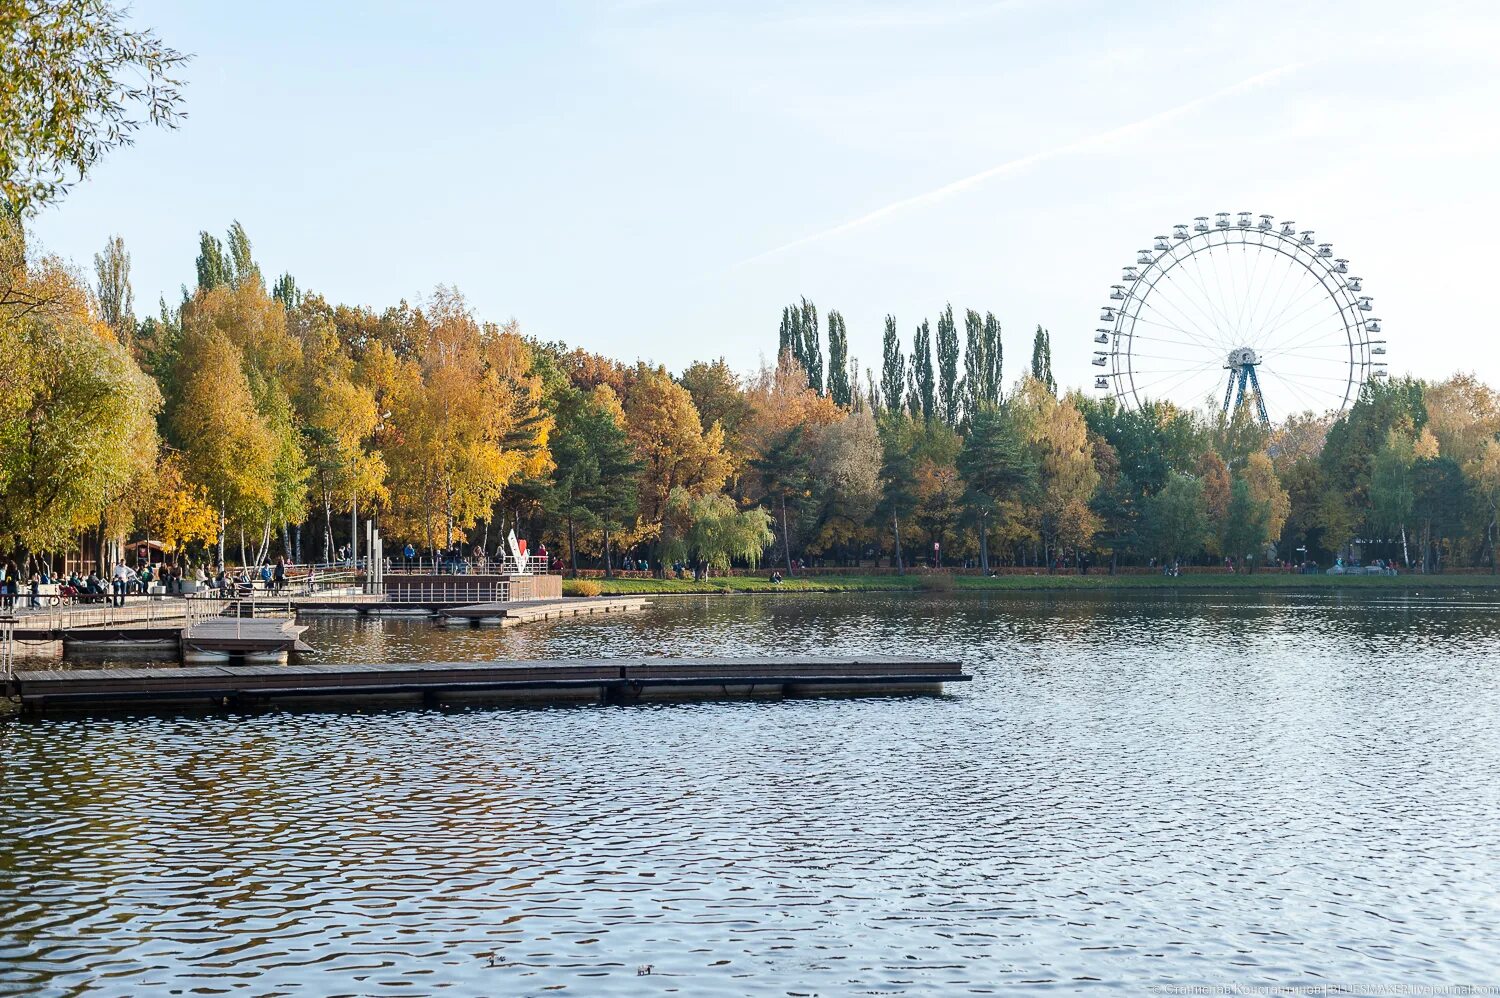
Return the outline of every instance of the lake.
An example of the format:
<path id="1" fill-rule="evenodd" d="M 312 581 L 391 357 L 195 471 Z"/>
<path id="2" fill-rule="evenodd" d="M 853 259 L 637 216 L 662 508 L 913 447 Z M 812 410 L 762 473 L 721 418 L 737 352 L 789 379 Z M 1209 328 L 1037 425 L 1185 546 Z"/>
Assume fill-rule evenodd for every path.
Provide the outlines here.
<path id="1" fill-rule="evenodd" d="M 442 629 L 422 620 L 318 619 L 306 636 L 324 661 L 527 658 L 591 655 L 881 652 L 959 657 L 976 679 L 941 696 L 602 706 L 83 717 L 0 723 L 0 994 L 490 995 L 911 995 L 1116 990 L 1130 995 L 1184 985 L 1494 985 L 1500 962 L 1500 596 L 1443 590 L 1436 598 L 1394 592 L 855 595 L 663 598 L 646 613 L 483 630 Z"/>

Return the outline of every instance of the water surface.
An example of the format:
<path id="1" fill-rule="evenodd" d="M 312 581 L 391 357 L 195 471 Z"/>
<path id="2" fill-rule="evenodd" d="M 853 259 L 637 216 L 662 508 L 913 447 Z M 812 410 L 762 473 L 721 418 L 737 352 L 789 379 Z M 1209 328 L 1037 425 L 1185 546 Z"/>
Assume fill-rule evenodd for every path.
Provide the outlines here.
<path id="1" fill-rule="evenodd" d="M 320 620 L 307 635 L 326 661 L 559 657 L 576 654 L 912 653 L 960 657 L 976 679 L 945 696 L 653 705 L 92 717 L 0 724 L 0 994 L 522 995 L 967 994 L 1113 989 L 1133 995 L 1162 984 L 1386 985 L 1495 983 L 1500 963 L 1500 682 L 1496 673 L 1500 607 L 1489 595 L 1439 596 L 1249 594 L 868 595 L 665 599 L 645 614 L 533 624 L 510 630 L 443 630 L 421 620 Z"/>

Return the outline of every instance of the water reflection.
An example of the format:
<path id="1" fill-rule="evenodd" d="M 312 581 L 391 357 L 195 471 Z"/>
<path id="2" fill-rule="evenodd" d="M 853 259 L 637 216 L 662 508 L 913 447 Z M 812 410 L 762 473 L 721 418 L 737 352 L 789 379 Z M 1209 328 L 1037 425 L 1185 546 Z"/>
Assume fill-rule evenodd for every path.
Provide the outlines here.
<path id="1" fill-rule="evenodd" d="M 1497 605 L 1483 597 L 1193 596 L 1169 593 L 1113 598 L 1091 595 L 864 596 L 669 599 L 642 616 L 590 618 L 504 630 L 441 630 L 424 621 L 325 619 L 307 635 L 326 661 L 676 654 L 910 652 L 960 656 L 977 678 L 948 697 L 665 705 L 56 720 L 0 727 L 0 992 L 17 993 L 585 994 L 1007 993 L 1033 981 L 1064 992 L 1104 982 L 1130 994 L 1157 983 L 1486 983 L 1494 973 L 1500 906 L 1492 875 L 1500 858 L 1500 684 L 1496 677 Z"/>

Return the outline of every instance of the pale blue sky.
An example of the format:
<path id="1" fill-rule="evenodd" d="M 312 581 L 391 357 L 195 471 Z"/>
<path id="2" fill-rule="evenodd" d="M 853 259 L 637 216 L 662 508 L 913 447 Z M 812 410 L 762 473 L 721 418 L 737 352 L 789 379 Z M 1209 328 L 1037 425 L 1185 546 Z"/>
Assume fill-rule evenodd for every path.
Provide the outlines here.
<path id="1" fill-rule="evenodd" d="M 650 0 L 556 4 L 222 4 L 136 0 L 135 17 L 196 57 L 188 70 L 186 126 L 118 152 L 34 226 L 44 246 L 84 267 L 110 234 L 121 233 L 133 255 L 138 314 L 191 280 L 198 231 L 243 222 L 268 276 L 287 270 L 331 299 L 382 306 L 456 283 L 485 319 L 517 318 L 528 332 L 629 359 L 646 357 L 679 369 L 692 358 L 722 355 L 744 371 L 773 350 L 781 305 L 803 294 L 846 313 L 854 354 L 877 367 L 882 315 L 897 314 L 904 335 L 947 303 L 996 311 L 1006 327 L 1007 381 L 1019 372 L 1037 322 L 1051 328 L 1060 381 L 1085 385 L 1098 307 L 1138 247 L 1192 216 L 1245 209 L 1295 218 L 1352 260 L 1387 327 L 1393 369 L 1440 377 L 1460 366 L 1500 380 L 1500 348 L 1491 329 L 1491 234 L 1497 215 L 1500 13 L 1489 3 L 1295 2 L 807 2 L 699 3 Z"/>

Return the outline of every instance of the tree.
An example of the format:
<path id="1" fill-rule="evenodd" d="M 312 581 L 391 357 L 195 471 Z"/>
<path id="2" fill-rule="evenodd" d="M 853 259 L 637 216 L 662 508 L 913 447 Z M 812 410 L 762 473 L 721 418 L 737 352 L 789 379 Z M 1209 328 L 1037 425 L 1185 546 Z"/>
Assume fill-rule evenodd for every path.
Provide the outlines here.
<path id="1" fill-rule="evenodd" d="M 136 323 L 133 312 L 133 293 L 130 278 L 130 254 L 125 251 L 122 237 L 115 235 L 107 242 L 104 250 L 93 258 L 97 278 L 96 293 L 101 320 L 112 329 L 117 339 L 128 347 L 134 336 Z"/>
<path id="2" fill-rule="evenodd" d="M 1500 441 L 1490 439 L 1485 445 L 1479 456 L 1472 462 L 1467 471 L 1475 495 L 1488 510 L 1488 521 L 1486 525 L 1486 535 L 1490 558 L 1492 575 L 1500 569 L 1497 565 L 1497 526 L 1500 522 Z"/>
<path id="3" fill-rule="evenodd" d="M 1201 483 L 1191 475 L 1173 471 L 1161 490 L 1144 502 L 1144 534 L 1151 549 L 1166 563 L 1194 553 L 1202 547 L 1208 535 L 1208 528 Z"/>
<path id="4" fill-rule="evenodd" d="M 133 479 L 151 466 L 156 453 L 155 416 L 161 395 L 108 330 L 88 313 L 84 290 L 59 268 L 51 266 L 27 280 L 52 286 L 37 293 L 53 304 L 16 316 L 0 316 L 0 343 L 6 356 L 4 401 L 0 403 L 0 536 L 31 551 L 57 549 L 77 531 L 97 522 L 106 507 L 120 497 Z"/>
<path id="5" fill-rule="evenodd" d="M 1034 338 L 1031 366 L 1031 378 L 1044 386 L 1049 393 L 1056 395 L 1057 386 L 1052 372 L 1050 342 L 1050 334 L 1038 324 Z"/>
<path id="6" fill-rule="evenodd" d="M 1416 458 L 1411 437 L 1393 428 L 1388 434 L 1386 443 L 1375 455 L 1371 466 L 1368 490 L 1370 505 L 1369 522 L 1386 538 L 1397 532 L 1401 537 L 1403 563 L 1410 564 L 1407 546 L 1406 524 L 1411 517 L 1415 500 L 1413 470 Z"/>
<path id="7" fill-rule="evenodd" d="M 555 431 L 549 440 L 556 471 L 543 503 L 549 512 L 566 522 L 572 572 L 577 574 L 578 527 L 601 531 L 607 574 L 612 574 L 608 553 L 609 533 L 620 529 L 627 518 L 634 515 L 638 497 L 636 477 L 642 468 L 604 396 L 597 393 L 611 391 L 602 385 L 591 395 L 569 387 L 558 403 Z"/>
<path id="8" fill-rule="evenodd" d="M 277 443 L 258 412 L 243 368 L 240 348 L 208 327 L 193 327 L 184 333 L 178 380 L 182 387 L 179 405 L 173 416 L 174 435 L 181 444 L 188 478 L 204 487 L 213 506 L 219 511 L 218 562 L 224 562 L 225 527 L 230 518 L 240 523 L 259 522 L 272 504 Z"/>
<path id="9" fill-rule="evenodd" d="M 165 553 L 180 554 L 191 544 L 211 542 L 216 537 L 218 528 L 218 512 L 211 504 L 207 493 L 202 486 L 187 479 L 185 464 L 180 453 L 163 448 L 147 482 L 141 483 L 140 493 L 144 500 L 140 515 L 140 526 L 146 530 L 148 538 L 159 540 Z"/>
<path id="10" fill-rule="evenodd" d="M 1038 472 L 1038 492 L 1031 512 L 1044 545 L 1049 571 L 1055 564 L 1058 550 L 1086 548 L 1100 522 L 1088 504 L 1099 482 L 1086 423 L 1073 397 L 1059 401 L 1043 382 L 1028 377 L 1010 404 L 1023 431 Z"/>
<path id="11" fill-rule="evenodd" d="M 882 447 L 875 419 L 868 408 L 860 408 L 841 421 L 824 427 L 819 435 L 810 468 L 811 502 L 821 502 L 823 507 L 817 536 L 809 547 L 813 551 L 824 551 L 837 546 L 852 546 L 867 541 L 873 535 L 867 526 L 881 497 Z"/>
<path id="12" fill-rule="evenodd" d="M 222 242 L 206 231 L 200 231 L 200 247 L 195 266 L 197 275 L 197 286 L 199 290 L 206 291 L 231 284 L 233 277 L 232 263 L 225 253 Z"/>
<path id="13" fill-rule="evenodd" d="M 883 417 L 879 425 L 882 447 L 881 478 L 885 486 L 876 514 L 892 527 L 894 559 L 898 573 L 904 574 L 905 566 L 902 545 L 901 523 L 905 519 L 909 519 L 918 501 L 915 463 L 911 451 L 912 422 L 903 413 L 892 412 Z"/>
<path id="14" fill-rule="evenodd" d="M 1270 456 L 1263 451 L 1250 454 L 1240 473 L 1240 480 L 1246 483 L 1249 500 L 1264 513 L 1263 532 L 1252 550 L 1264 549 L 1267 545 L 1272 544 L 1280 537 L 1290 514 L 1290 497 L 1277 476 Z"/>
<path id="15" fill-rule="evenodd" d="M 250 282 L 262 283 L 258 265 L 254 262 L 249 238 L 239 220 L 233 220 L 229 229 L 226 242 L 230 271 L 230 282 L 238 287 Z"/>
<path id="16" fill-rule="evenodd" d="M 880 388 L 885 410 L 894 413 L 901 411 L 905 403 L 907 379 L 906 366 L 901 350 L 896 318 L 888 314 L 885 318 L 883 342 L 883 361 Z"/>
<path id="17" fill-rule="evenodd" d="M 724 358 L 710 362 L 696 361 L 686 369 L 678 380 L 688 392 L 704 426 L 711 426 L 717 423 L 723 430 L 727 445 L 732 452 L 739 452 L 743 447 L 741 437 L 753 411 L 753 406 L 746 396 L 741 380 L 729 367 Z"/>
<path id="18" fill-rule="evenodd" d="M 987 341 L 982 317 L 976 310 L 968 309 L 965 316 L 965 339 L 964 360 L 965 372 L 963 380 L 964 398 L 963 411 L 971 421 L 983 405 L 991 402 L 986 393 L 989 362 L 987 356 Z"/>
<path id="19" fill-rule="evenodd" d="M 1452 459 L 1444 457 L 1419 458 L 1413 465 L 1414 500 L 1412 513 L 1422 525 L 1422 569 L 1424 574 L 1441 570 L 1443 538 L 1452 537 L 1459 529 L 1467 498 L 1467 484 L 1459 467 Z"/>
<path id="20" fill-rule="evenodd" d="M 391 470 L 392 513 L 401 532 L 425 539 L 430 548 L 453 546 L 455 534 L 467 531 L 491 512 L 506 487 L 527 475 L 545 471 L 548 463 L 544 450 L 551 423 L 540 410 L 540 386 L 530 369 L 530 351 L 517 329 L 480 325 L 457 290 L 439 287 L 428 307 L 428 327 L 414 364 L 420 385 L 393 397 L 390 442 L 382 448 Z"/>
<path id="21" fill-rule="evenodd" d="M 771 441 L 761 456 L 752 460 L 750 464 L 757 474 L 765 497 L 774 500 L 778 507 L 785 564 L 789 576 L 792 572 L 791 533 L 788 515 L 788 504 L 794 504 L 807 493 L 811 462 L 811 455 L 805 446 L 806 431 L 804 425 L 795 425 Z"/>
<path id="22" fill-rule="evenodd" d="M 849 365 L 847 331 L 844 318 L 836 309 L 828 312 L 828 353 L 827 394 L 838 406 L 848 409 L 853 403 L 849 374 Z"/>
<path id="23" fill-rule="evenodd" d="M 302 292 L 297 286 L 295 279 L 290 273 L 284 273 L 273 283 L 272 297 L 282 304 L 287 311 L 297 310 L 302 304 Z"/>
<path id="24" fill-rule="evenodd" d="M 638 456 L 644 464 L 640 487 L 643 540 L 660 536 L 668 498 L 674 489 L 684 489 L 690 497 L 717 491 L 728 477 L 733 463 L 724 448 L 724 429 L 715 423 L 705 430 L 688 391 L 670 379 L 663 370 L 643 367 L 625 401 L 626 428 Z"/>
<path id="25" fill-rule="evenodd" d="M 935 384 L 931 345 L 931 335 L 928 322 L 924 319 L 914 333 L 910 366 L 911 389 L 908 407 L 914 416 L 919 416 L 924 420 L 932 420 L 936 409 Z"/>
<path id="26" fill-rule="evenodd" d="M 727 571 L 734 559 L 742 560 L 755 567 L 764 551 L 774 540 L 769 524 L 769 514 L 757 507 L 740 511 L 730 497 L 715 492 L 696 496 L 679 487 L 670 493 L 665 504 L 661 554 L 664 561 L 684 560 L 693 563 L 695 578 L 702 578 L 709 570 Z"/>
<path id="27" fill-rule="evenodd" d="M 9 0 L 0 9 L 0 169 L 0 203 L 23 215 L 60 198 L 71 184 L 82 177 L 112 149 L 131 143 L 143 123 L 173 129 L 183 117 L 177 72 L 188 57 L 162 43 L 152 31 L 126 28 L 129 11 L 105 0 Z"/>
<path id="28" fill-rule="evenodd" d="M 1262 550 L 1272 535 L 1270 522 L 1271 512 L 1269 503 L 1256 499 L 1247 480 L 1242 477 L 1236 479 L 1231 486 L 1227 517 L 1224 525 L 1221 543 L 1224 553 L 1245 566 L 1251 564 L 1256 554 Z"/>
<path id="29" fill-rule="evenodd" d="M 800 360 L 807 373 L 808 386 L 821 395 L 824 391 L 824 363 L 818 316 L 815 305 L 804 297 L 801 301 L 801 328 L 803 339 Z"/>
<path id="30" fill-rule="evenodd" d="M 975 412 L 970 421 L 969 432 L 957 459 L 957 468 L 969 490 L 968 502 L 978 515 L 980 528 L 980 567 L 987 572 L 990 568 L 988 538 L 990 517 L 1003 502 L 1021 500 L 1036 487 L 1037 471 L 1020 432 L 1008 414 L 999 409 L 986 406 Z"/>
<path id="31" fill-rule="evenodd" d="M 1196 466 L 1196 473 L 1201 485 L 1208 530 L 1206 545 L 1211 553 L 1227 554 L 1222 545 L 1228 520 L 1232 489 L 1230 470 L 1218 453 L 1209 449 L 1201 455 Z"/>
<path id="32" fill-rule="evenodd" d="M 962 385 L 958 376 L 959 353 L 959 341 L 951 302 L 940 315 L 937 325 L 937 369 L 938 411 L 943 421 L 951 428 L 958 425 L 962 402 Z"/>
<path id="33" fill-rule="evenodd" d="M 1443 456 L 1449 457 L 1461 465 L 1468 465 L 1479 457 L 1489 441 L 1495 440 L 1500 433 L 1500 394 L 1477 380 L 1473 374 L 1459 373 L 1443 382 L 1427 386 L 1423 394 L 1424 405 L 1428 418 L 1424 428 L 1432 432 Z"/>

